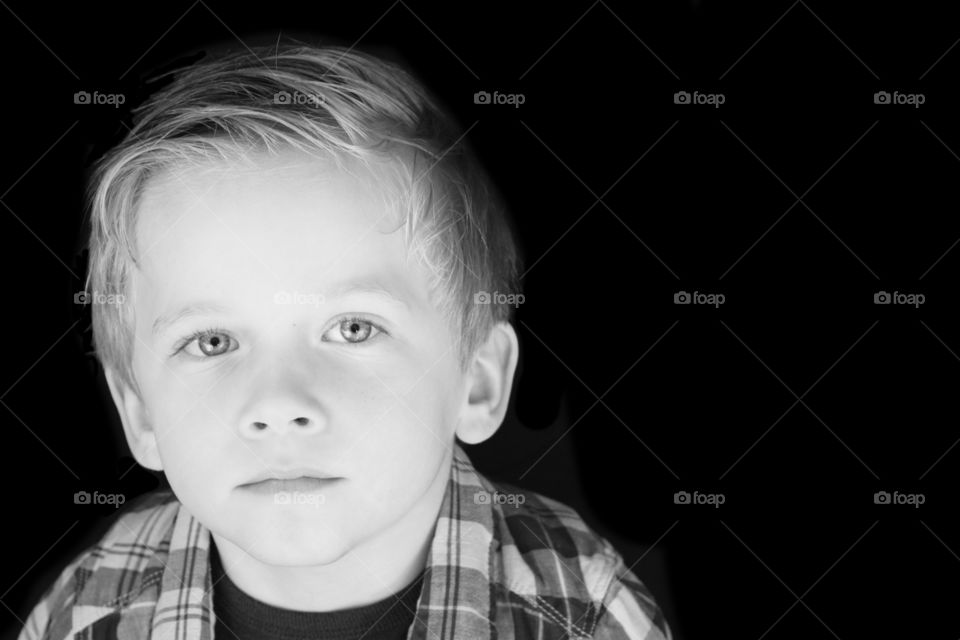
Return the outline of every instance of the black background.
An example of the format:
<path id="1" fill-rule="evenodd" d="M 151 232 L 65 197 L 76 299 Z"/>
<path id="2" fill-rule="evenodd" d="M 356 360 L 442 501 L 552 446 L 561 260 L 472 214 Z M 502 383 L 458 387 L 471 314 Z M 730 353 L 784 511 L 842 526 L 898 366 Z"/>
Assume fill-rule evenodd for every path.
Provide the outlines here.
<path id="1" fill-rule="evenodd" d="M 57 7 L 7 0 L 0 10 L 4 119 L 0 220 L 6 337 L 0 385 L 5 526 L 0 626 L 16 630 L 47 580 L 109 524 L 110 508 L 72 504 L 76 490 L 122 491 L 129 499 L 158 486 L 154 475 L 132 466 L 96 366 L 84 353 L 88 315 L 73 301 L 84 276 L 75 251 L 81 222 L 83 171 L 90 159 L 120 138 L 146 71 L 213 41 L 239 46 L 313 34 L 401 55 L 457 116 L 514 211 L 528 263 L 517 320 L 522 356 L 510 418 L 493 440 L 469 450 L 482 471 L 569 503 L 618 548 L 662 604 L 677 638 L 956 637 L 960 534 L 954 513 L 960 435 L 955 400 L 960 374 L 960 336 L 955 308 L 960 261 L 957 183 L 960 168 L 957 94 L 960 28 L 947 3 L 711 2 L 450 3 L 267 3 L 255 9 L 223 2 L 81 3 Z M 124 107 L 73 104 L 74 92 L 125 93 Z M 675 305 L 677 291 L 724 293 L 723 306 Z M 925 294 L 922 307 L 873 304 L 877 291 Z M 924 94 L 922 107 L 873 103 L 877 91 Z M 922 507 L 873 503 L 877 491 L 924 494 Z M 523 106 L 474 104 L 476 91 L 524 94 Z M 676 91 L 724 94 L 723 106 L 674 104 Z M 724 494 L 723 506 L 674 504 L 677 491 Z"/>

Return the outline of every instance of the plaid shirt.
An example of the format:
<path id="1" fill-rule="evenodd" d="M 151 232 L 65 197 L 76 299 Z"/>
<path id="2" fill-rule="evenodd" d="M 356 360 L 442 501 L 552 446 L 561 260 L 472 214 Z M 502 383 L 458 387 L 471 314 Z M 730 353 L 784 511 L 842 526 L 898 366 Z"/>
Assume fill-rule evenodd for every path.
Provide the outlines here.
<path id="1" fill-rule="evenodd" d="M 612 545 L 592 532 L 572 509 L 549 498 L 502 483 L 494 484 L 475 470 L 462 448 L 456 445 L 450 478 L 436 526 L 415 618 L 407 636 L 409 640 L 444 640 L 451 638 L 498 640 L 581 638 L 671 640 L 671 631 L 648 590 L 626 567 Z M 78 640 L 149 638 L 156 640 L 211 640 L 214 628 L 208 530 L 167 491 L 152 493 L 117 520 L 104 539 L 70 564 L 32 610 L 19 640 L 74 638 Z"/>

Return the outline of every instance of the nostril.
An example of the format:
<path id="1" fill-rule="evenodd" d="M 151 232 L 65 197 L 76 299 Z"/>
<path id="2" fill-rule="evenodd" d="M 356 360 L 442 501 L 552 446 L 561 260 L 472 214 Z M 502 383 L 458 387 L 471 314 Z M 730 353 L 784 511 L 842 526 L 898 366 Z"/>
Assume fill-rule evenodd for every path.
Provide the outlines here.
<path id="1" fill-rule="evenodd" d="M 302 427 L 308 427 L 313 423 L 310 418 L 304 417 L 298 417 L 290 420 L 288 424 L 290 425 Z M 253 427 L 253 432 L 261 432 L 271 430 L 270 423 L 262 421 L 253 421 L 249 424 Z M 279 424 L 280 420 L 276 423 Z"/>

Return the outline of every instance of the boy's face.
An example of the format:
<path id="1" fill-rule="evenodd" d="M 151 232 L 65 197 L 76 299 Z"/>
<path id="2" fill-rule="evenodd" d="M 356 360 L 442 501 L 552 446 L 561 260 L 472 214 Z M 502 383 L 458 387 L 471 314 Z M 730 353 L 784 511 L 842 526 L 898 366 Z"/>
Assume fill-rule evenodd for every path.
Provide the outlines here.
<path id="1" fill-rule="evenodd" d="M 329 163 L 291 151 L 275 156 L 255 156 L 255 166 L 218 161 L 159 177 L 148 184 L 139 213 L 137 245 L 142 264 L 132 283 L 136 330 L 133 368 L 141 390 L 143 423 L 153 431 L 160 463 L 176 495 L 211 531 L 271 565 L 325 564 L 393 524 L 446 484 L 456 428 L 467 393 L 449 326 L 428 298 L 429 270 L 407 257 L 400 229 L 371 177 L 357 165 L 348 173 Z M 339 479 L 322 483 L 245 486 L 275 469 L 305 467 Z M 288 491 L 289 503 L 278 503 L 275 491 Z"/>

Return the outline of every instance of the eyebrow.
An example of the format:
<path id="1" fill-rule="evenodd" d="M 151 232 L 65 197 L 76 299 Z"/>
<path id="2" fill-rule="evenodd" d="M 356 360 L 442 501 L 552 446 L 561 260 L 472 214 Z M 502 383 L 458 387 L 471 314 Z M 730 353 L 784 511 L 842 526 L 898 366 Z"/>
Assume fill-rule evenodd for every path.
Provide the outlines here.
<path id="1" fill-rule="evenodd" d="M 167 329 L 172 325 L 186 318 L 202 315 L 225 312 L 226 308 L 212 303 L 202 302 L 187 305 L 173 312 L 162 314 L 154 321 L 152 329 L 153 335 L 158 335 Z"/>
<path id="2" fill-rule="evenodd" d="M 407 311 L 411 310 L 410 304 L 405 300 L 397 296 L 394 292 L 375 281 L 361 281 L 342 284 L 331 289 L 324 299 L 337 299 L 350 295 L 361 294 L 375 296 L 392 305 L 400 307 Z M 172 312 L 160 314 L 155 320 L 152 329 L 153 335 L 157 335 L 168 329 L 172 325 L 186 318 L 207 314 L 224 313 L 228 311 L 227 307 L 211 302 L 198 302 L 186 305 Z"/>
<path id="3" fill-rule="evenodd" d="M 332 299 L 336 299 L 350 295 L 361 294 L 379 297 L 392 304 L 401 306 L 408 310 L 410 309 L 410 304 L 387 287 L 375 280 L 363 280 L 358 281 L 343 283 L 334 286 L 330 291 L 328 297 Z"/>

